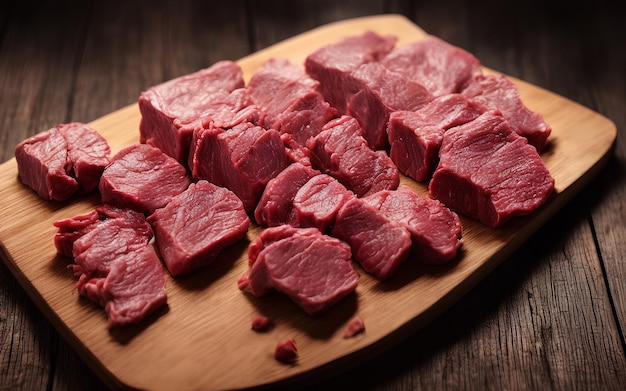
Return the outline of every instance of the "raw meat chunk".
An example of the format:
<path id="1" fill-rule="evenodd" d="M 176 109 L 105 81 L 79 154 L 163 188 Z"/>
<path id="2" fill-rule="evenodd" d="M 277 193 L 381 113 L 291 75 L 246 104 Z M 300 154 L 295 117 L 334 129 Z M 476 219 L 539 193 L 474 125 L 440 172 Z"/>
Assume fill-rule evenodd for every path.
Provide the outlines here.
<path id="1" fill-rule="evenodd" d="M 249 259 L 250 269 L 238 282 L 238 287 L 260 297 L 273 289 L 285 294 L 310 315 L 318 314 L 342 299 L 355 290 L 359 280 L 359 276 L 352 266 L 350 247 L 344 242 L 323 234 L 315 228 L 299 228 L 283 225 L 284 226 L 266 228 L 249 247 Z"/>
<path id="2" fill-rule="evenodd" d="M 75 122 L 59 125 L 24 140 L 15 147 L 15 154 L 20 180 L 44 199 L 62 201 L 67 199 L 76 193 L 81 194 L 89 193 L 97 188 L 102 172 L 109 161 L 110 148 L 107 142 L 97 131 L 86 124 Z"/>
<path id="3" fill-rule="evenodd" d="M 297 347 L 294 339 L 289 339 L 276 344 L 274 356 L 277 361 L 289 363 L 295 361 L 297 358 Z"/>
<path id="4" fill-rule="evenodd" d="M 69 266 L 79 279 L 76 286 L 80 294 L 103 307 L 109 316 L 109 327 L 113 327 L 137 323 L 166 303 L 167 297 L 163 267 L 153 247 L 148 243 L 154 234 L 142 214 L 128 209 L 119 209 L 105 205 L 95 210 L 98 219 L 93 221 L 93 213 L 56 222 L 61 235 L 75 229 L 73 237 L 64 237 L 69 242 L 73 242 L 73 252 L 75 264 Z"/>
<path id="5" fill-rule="evenodd" d="M 204 117 L 215 115 L 219 117 L 223 117 L 228 112 L 223 110 L 224 106 L 231 107 L 233 112 L 226 119 L 221 118 L 220 122 L 230 122 L 232 126 L 242 118 L 253 114 L 247 109 L 252 102 L 245 100 L 243 73 L 239 65 L 231 61 L 220 61 L 207 68 L 194 73 L 182 76 L 153 87 L 141 93 L 138 103 L 142 118 L 140 124 L 140 142 L 149 144 L 162 149 L 165 153 L 179 161 L 183 165 L 187 165 L 189 148 L 193 131 Z M 242 89 L 231 96 L 231 92 L 237 89 Z"/>
<path id="6" fill-rule="evenodd" d="M 272 58 L 255 71 L 246 87 L 254 102 L 264 114 L 263 121 L 263 126 L 268 129 L 276 129 L 282 134 L 290 134 L 289 140 L 294 141 L 292 148 L 304 146 L 309 138 L 315 136 L 328 121 L 337 116 L 336 109 L 332 108 L 317 90 L 319 83 L 306 74 L 301 66 L 296 65 L 283 58 Z"/>
<path id="7" fill-rule="evenodd" d="M 164 207 L 157 210 L 147 218 L 154 230 L 160 252 L 171 275 L 180 275 L 208 265 L 213 262 L 218 254 L 222 249 L 239 241 L 246 235 L 250 222 L 241 202 L 231 191 L 200 179 L 197 183 L 190 184 L 188 189 L 176 196 Z"/>
<path id="8" fill-rule="evenodd" d="M 554 190 L 554 180 L 535 148 L 528 144 L 527 140 L 514 132 L 508 123 L 496 109 L 485 113 L 475 120 L 463 125 L 452 128 L 445 133 L 440 153 L 440 162 L 429 185 L 429 191 L 432 197 L 441 201 L 452 210 L 478 220 L 491 227 L 498 227 L 515 216 L 528 214 L 544 203 Z"/>
<path id="9" fill-rule="evenodd" d="M 287 154 L 278 132 L 273 129 L 267 130 L 261 127 L 246 122 L 229 129 L 225 129 L 211 126 L 194 132 L 190 160 L 190 167 L 194 178 L 207 180 L 219 186 L 226 187 L 234 193 L 242 200 L 245 210 L 250 213 L 254 211 L 265 187 L 270 180 L 292 163 Z"/>
<path id="10" fill-rule="evenodd" d="M 389 69 L 425 86 L 432 95 L 437 96 L 460 92 L 469 82 L 472 78 L 482 73 L 480 62 L 471 54 L 462 49 L 434 36 L 429 36 L 428 38 L 395 48 L 381 60 L 382 64 Z"/>
<path id="11" fill-rule="evenodd" d="M 483 75 L 472 80 L 472 81 L 462 93 L 468 98 L 484 106 L 484 110 L 496 109 L 499 110 L 515 132 L 520 135 L 528 139 L 529 144 L 533 145 L 540 153 L 547 144 L 552 129 L 545 121 L 542 115 L 536 112 L 531 111 L 521 100 L 517 88 L 509 78 L 504 75 Z"/>
<path id="12" fill-rule="evenodd" d="M 121 150 L 111 159 L 111 163 L 107 166 L 102 175 L 99 187 L 102 198 L 102 202 L 108 204 L 122 208 L 129 208 L 148 215 L 158 208 L 165 206 L 172 198 L 185 190 L 190 183 L 190 179 L 187 175 L 186 169 L 180 163 L 157 148 L 146 144 L 133 144 Z"/>
<path id="13" fill-rule="evenodd" d="M 387 219 L 379 210 L 362 199 L 354 198 L 345 203 L 336 216 L 335 223 L 331 230 L 331 235 L 348 243 L 352 250 L 353 257 L 363 268 L 367 272 L 384 281 L 392 276 L 406 259 L 411 249 L 411 235 L 404 225 Z"/>
<path id="14" fill-rule="evenodd" d="M 356 316 L 350 320 L 344 332 L 343 337 L 344 338 L 350 338 L 358 334 L 363 332 L 365 329 L 365 325 L 363 321 L 359 316 Z"/>
<path id="15" fill-rule="evenodd" d="M 310 54 L 305 60 L 305 71 L 313 78 L 320 82 L 319 89 L 321 93 L 330 104 L 338 109 L 340 113 L 346 113 L 347 109 L 348 97 L 358 92 L 360 88 L 342 82 L 346 74 L 350 73 L 363 64 L 377 61 L 393 49 L 397 40 L 395 36 L 382 36 L 370 31 L 360 35 L 348 36 L 334 43 L 322 47 Z"/>
<path id="16" fill-rule="evenodd" d="M 412 252 L 418 260 L 426 264 L 442 264 L 455 259 L 462 242 L 462 225 L 458 215 L 450 210 L 438 200 L 423 197 L 407 186 L 402 185 L 393 191 L 382 191 L 366 198 L 366 201 L 380 210 L 384 216 L 390 220 L 404 225 L 410 233 L 412 238 Z"/>
<path id="17" fill-rule="evenodd" d="M 259 315 L 253 316 L 251 328 L 256 331 L 265 331 L 269 329 L 271 325 L 270 319 L 265 316 Z"/>
<path id="18" fill-rule="evenodd" d="M 325 125 L 321 133 L 307 143 L 310 159 L 313 166 L 323 172 L 334 177 L 348 189 L 352 191 L 359 197 L 374 193 L 381 190 L 397 188 L 399 181 L 399 174 L 398 170 L 389 157 L 384 151 L 374 151 L 370 149 L 362 135 L 362 130 L 357 120 L 348 116 L 344 116 L 331 121 Z"/>
<path id="19" fill-rule="evenodd" d="M 438 154 L 445 130 L 473 120 L 479 116 L 483 111 L 479 105 L 470 101 L 460 94 L 450 94 L 435 98 L 417 111 L 398 111 L 391 113 L 387 127 L 387 131 L 390 147 L 390 157 L 401 172 L 419 182 L 423 182 L 430 178 L 438 162 Z"/>
<path id="20" fill-rule="evenodd" d="M 275 177 L 270 180 L 267 184 L 258 203 L 254 213 L 255 219 L 258 224 L 267 227 L 275 226 L 286 224 L 297 226 L 297 222 L 293 205 L 294 199 L 299 189 L 313 177 L 319 174 L 319 171 L 313 169 L 300 163 L 296 162 L 287 167 Z"/>
<path id="21" fill-rule="evenodd" d="M 302 227 L 313 227 L 325 232 L 332 225 L 339 210 L 347 201 L 356 195 L 348 190 L 334 178 L 328 175 L 321 174 L 311 178 L 308 182 L 301 187 L 296 194 L 293 201 L 293 208 L 295 212 L 297 226 Z"/>

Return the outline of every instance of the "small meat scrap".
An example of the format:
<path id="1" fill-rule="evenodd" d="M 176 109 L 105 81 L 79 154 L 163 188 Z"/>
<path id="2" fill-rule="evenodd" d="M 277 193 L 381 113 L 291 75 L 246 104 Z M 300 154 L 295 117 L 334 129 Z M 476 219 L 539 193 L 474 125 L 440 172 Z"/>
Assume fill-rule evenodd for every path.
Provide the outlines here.
<path id="1" fill-rule="evenodd" d="M 277 361 L 288 363 L 293 363 L 297 358 L 298 354 L 298 350 L 294 339 L 293 338 L 277 343 L 275 349 L 274 356 Z"/>
<path id="2" fill-rule="evenodd" d="M 241 99 L 244 85 L 242 69 L 233 61 L 220 61 L 205 69 L 173 79 L 153 87 L 141 93 L 138 102 L 139 108 L 142 116 L 140 124 L 140 142 L 149 144 L 159 148 L 182 164 L 187 165 L 190 144 L 194 128 L 198 126 L 203 118 L 209 116 L 223 117 L 224 113 L 232 112 L 245 117 L 245 108 L 250 105 Z M 226 105 L 230 110 L 219 110 Z M 230 122 L 236 122 L 236 116 L 232 117 Z M 230 94 L 236 90 L 240 92 Z"/>
<path id="3" fill-rule="evenodd" d="M 378 209 L 390 220 L 404 225 L 410 233 L 412 238 L 412 252 L 420 262 L 427 264 L 442 264 L 455 259 L 462 244 L 462 226 L 459 216 L 438 200 L 425 197 L 420 195 L 406 185 L 400 185 L 397 190 L 382 191 L 363 199 Z"/>
<path id="4" fill-rule="evenodd" d="M 445 133 L 440 153 L 440 162 L 429 184 L 429 192 L 432 197 L 439 200 L 456 212 L 480 221 L 491 228 L 500 226 L 515 216 L 526 215 L 545 203 L 554 190 L 554 180 L 535 148 L 529 144 L 526 139 L 515 133 L 507 121 L 498 110 L 490 110 L 475 120 L 450 129 Z"/>
<path id="5" fill-rule="evenodd" d="M 204 179 L 217 185 L 228 188 L 240 198 L 246 211 L 252 213 L 256 207 L 265 186 L 273 178 L 292 163 L 278 132 L 272 128 L 268 130 L 249 122 L 245 122 L 227 129 L 210 125 L 206 128 L 202 128 L 194 132 L 189 165 L 194 179 Z"/>
<path id="6" fill-rule="evenodd" d="M 361 198 L 353 198 L 345 203 L 336 215 L 335 222 L 330 234 L 344 241 L 350 245 L 354 260 L 360 264 L 364 270 L 380 280 L 386 280 L 393 276 L 408 256 L 411 249 L 411 236 L 407 228 L 401 223 L 389 220 L 379 209 L 371 205 Z"/>
<path id="7" fill-rule="evenodd" d="M 285 225 L 265 229 L 256 240 L 251 243 L 248 251 L 249 269 L 238 282 L 239 288 L 249 292 L 258 297 L 274 290 L 281 292 L 289 297 L 308 314 L 315 315 L 327 309 L 354 291 L 358 285 L 359 277 L 352 265 L 350 247 L 344 242 L 323 234 L 315 228 L 298 228 Z"/>
<path id="8" fill-rule="evenodd" d="M 104 308 L 108 315 L 110 327 L 114 327 L 138 323 L 167 302 L 165 273 L 158 255 L 150 243 L 153 233 L 143 214 L 129 209 L 120 209 L 105 205 L 98 208 L 92 213 L 54 222 L 60 231 L 56 234 L 62 238 L 56 243 L 59 252 L 67 253 L 67 248 L 71 243 L 74 263 L 68 266 L 78 278 L 76 288 L 80 294 Z"/>
<path id="9" fill-rule="evenodd" d="M 252 322 L 252 329 L 255 331 L 265 331 L 269 329 L 271 325 L 271 323 L 268 317 L 260 315 L 257 315 L 253 317 Z"/>
<path id="10" fill-rule="evenodd" d="M 250 223 L 250 219 L 243 208 L 242 202 L 230 190 L 215 185 L 204 180 L 200 180 L 196 183 L 192 183 L 185 191 L 173 197 L 167 205 L 158 209 L 147 219 L 154 229 L 159 250 L 170 273 L 175 276 L 187 273 L 210 264 L 214 261 L 221 250 L 241 240 L 246 234 Z"/>
<path id="11" fill-rule="evenodd" d="M 27 186 L 31 188 L 41 197 L 48 200 L 64 201 L 76 194 L 86 194 L 96 189 L 105 166 L 109 163 L 110 148 L 107 142 L 97 131 L 86 124 L 75 122 L 65 124 L 61 124 L 24 140 L 15 147 L 15 154 L 20 180 Z"/>
<path id="12" fill-rule="evenodd" d="M 350 338 L 360 333 L 364 332 L 365 329 L 365 325 L 363 321 L 359 316 L 354 316 L 349 322 L 345 330 L 344 331 L 343 338 Z"/>
<path id="13" fill-rule="evenodd" d="M 343 116 L 327 123 L 319 134 L 307 142 L 311 163 L 313 167 L 328 175 L 333 177 L 359 197 L 365 196 L 386 189 L 395 189 L 399 184 L 399 171 L 386 152 L 370 150 L 363 136 L 363 131 L 359 123 L 355 118 L 348 116 Z"/>
<path id="14" fill-rule="evenodd" d="M 189 185 L 191 181 L 184 166 L 174 159 L 157 148 L 149 145 L 136 143 L 122 149 L 111 159 L 111 163 L 106 167 L 102 175 L 99 187 L 103 203 L 112 205 L 121 208 L 129 208 L 148 215 L 158 208 L 165 206 L 172 198 L 185 190 Z"/>

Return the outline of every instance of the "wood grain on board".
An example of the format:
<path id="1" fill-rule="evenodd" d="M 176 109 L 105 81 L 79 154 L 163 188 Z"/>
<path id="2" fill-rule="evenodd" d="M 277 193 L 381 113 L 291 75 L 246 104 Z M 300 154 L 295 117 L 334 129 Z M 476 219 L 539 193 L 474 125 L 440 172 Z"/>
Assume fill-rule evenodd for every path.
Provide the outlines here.
<path id="1" fill-rule="evenodd" d="M 556 191 L 547 204 L 529 216 L 517 219 L 499 229 L 492 229 L 464 218 L 464 249 L 456 261 L 443 267 L 426 267 L 409 258 L 399 274 L 390 281 L 380 282 L 361 272 L 361 282 L 355 293 L 320 316 L 310 317 L 284 296 L 275 294 L 256 299 L 239 291 L 236 281 L 247 268 L 247 244 L 260 232 L 257 226 L 250 230 L 247 239 L 224 251 L 214 264 L 189 276 L 167 279 L 168 305 L 139 325 L 108 330 L 106 315 L 102 309 L 78 295 L 73 275 L 66 267 L 71 260 L 55 254 L 53 221 L 89 211 L 100 202 L 96 193 L 63 203 L 45 202 L 18 181 L 15 159 L 0 165 L 0 239 L 4 261 L 39 307 L 90 366 L 110 385 L 144 389 L 241 388 L 301 379 L 318 371 L 331 371 L 335 367 L 373 355 L 418 329 L 451 305 L 518 247 L 591 180 L 607 160 L 616 136 L 615 126 L 610 120 L 587 108 L 543 89 L 514 78 L 524 102 L 532 109 L 540 112 L 553 128 L 551 144 L 541 156 L 556 180 Z M 370 30 L 398 36 L 400 45 L 424 38 L 426 33 L 406 18 L 395 15 L 383 15 L 336 22 L 297 36 L 239 60 L 246 78 L 268 58 L 281 56 L 301 64 L 308 53 L 341 37 Z M 92 126 L 108 140 L 113 152 L 138 140 L 139 111 L 136 105 L 131 105 L 92 122 Z M 272 358 L 276 343 L 293 337 L 298 345 L 300 359 L 293 365 L 280 364 Z M 366 331 L 350 339 L 343 339 L 343 331 L 350 319 L 357 314 L 365 321 Z M 251 331 L 251 320 L 258 313 L 272 319 L 273 327 L 267 333 Z M 403 182 L 424 193 L 425 186 L 404 178 Z"/>

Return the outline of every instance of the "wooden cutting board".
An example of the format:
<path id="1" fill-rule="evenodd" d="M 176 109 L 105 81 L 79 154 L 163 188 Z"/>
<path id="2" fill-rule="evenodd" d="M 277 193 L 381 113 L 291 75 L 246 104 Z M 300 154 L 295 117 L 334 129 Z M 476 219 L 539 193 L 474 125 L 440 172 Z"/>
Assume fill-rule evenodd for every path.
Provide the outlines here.
<path id="1" fill-rule="evenodd" d="M 382 283 L 361 272 L 361 282 L 355 293 L 321 316 L 310 317 L 279 293 L 256 299 L 243 293 L 237 287 L 237 280 L 247 269 L 247 244 L 259 233 L 259 227 L 251 229 L 246 240 L 224 252 L 213 265 L 192 275 L 167 281 L 168 305 L 139 325 L 108 331 L 106 313 L 100 308 L 77 294 L 74 277 L 67 267 L 71 260 L 55 254 L 53 221 L 89 211 L 100 202 L 97 194 L 62 203 L 43 201 L 19 182 L 15 158 L 0 165 L 0 240 L 3 260 L 28 293 L 59 331 L 93 369 L 109 386 L 160 390 L 183 389 L 233 389 L 280 383 L 298 383 L 312 376 L 319 377 L 340 371 L 387 348 L 420 328 L 451 305 L 506 258 L 589 182 L 607 162 L 616 137 L 616 126 L 608 119 L 574 102 L 514 78 L 525 104 L 543 115 L 552 128 L 551 145 L 541 155 L 556 180 L 556 192 L 547 204 L 529 216 L 517 219 L 500 229 L 491 229 L 464 218 L 464 246 L 458 260 L 443 267 L 426 267 L 410 259 L 392 280 Z M 343 21 L 315 29 L 239 60 L 247 79 L 267 58 L 281 56 L 301 64 L 306 56 L 316 48 L 345 36 L 370 30 L 398 36 L 400 45 L 424 38 L 426 33 L 407 19 L 397 15 L 383 15 Z M 109 141 L 114 153 L 125 146 L 138 141 L 139 112 L 136 105 L 131 105 L 90 123 Z M 272 359 L 276 342 L 294 337 L 299 350 L 299 361 L 288 366 Z M 361 316 L 366 326 L 365 332 L 349 339 L 341 337 L 348 322 L 355 315 Z M 269 331 L 260 334 L 251 330 L 251 320 L 256 313 L 268 316 L 274 324 Z M 425 187 L 403 177 L 403 182 L 425 193 Z"/>

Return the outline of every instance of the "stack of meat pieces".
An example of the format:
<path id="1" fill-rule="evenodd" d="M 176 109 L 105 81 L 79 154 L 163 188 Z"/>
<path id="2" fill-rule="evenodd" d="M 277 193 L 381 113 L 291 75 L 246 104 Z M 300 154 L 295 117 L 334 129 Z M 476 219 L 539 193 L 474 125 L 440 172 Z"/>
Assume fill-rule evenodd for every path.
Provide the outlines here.
<path id="1" fill-rule="evenodd" d="M 84 164 L 73 146 L 81 136 L 61 126 L 21 143 L 16 150 L 21 180 L 47 199 L 65 199 L 75 191 L 86 192 L 95 189 L 94 181 L 83 181 L 85 171 L 93 172 L 105 207 L 96 212 L 97 219 L 81 216 L 59 223 L 59 235 L 72 238 L 72 244 L 64 243 L 58 251 L 76 258 L 80 292 L 105 306 L 115 307 L 99 279 L 92 283 L 93 275 L 117 280 L 118 267 L 115 261 L 93 271 L 86 248 L 94 246 L 103 222 L 118 221 L 105 208 L 116 208 L 115 215 L 133 212 L 147 216 L 140 241 L 131 236 L 124 248 L 136 255 L 135 242 L 141 242 L 141 254 L 154 229 L 158 249 L 169 272 L 176 277 L 213 263 L 220 250 L 237 242 L 246 235 L 251 219 L 267 229 L 249 246 L 249 271 L 239 280 L 239 287 L 259 296 L 274 288 L 288 295 L 309 314 L 318 314 L 354 290 L 359 278 L 350 261 L 355 260 L 363 270 L 381 280 L 391 278 L 411 254 L 424 263 L 441 264 L 456 259 L 462 237 L 460 213 L 495 228 L 516 216 L 530 213 L 544 203 L 553 191 L 554 180 L 538 155 L 547 144 L 551 128 L 521 102 L 516 86 L 505 76 L 484 73 L 476 57 L 433 36 L 404 46 L 396 46 L 396 37 L 368 32 L 345 38 L 311 52 L 302 66 L 274 57 L 257 69 L 245 84 L 241 68 L 232 61 L 221 61 L 206 69 L 168 81 L 142 92 L 138 102 L 141 114 L 140 143 L 124 148 L 108 161 L 108 147 L 94 140 L 93 149 L 101 152 L 93 167 Z M 400 182 L 401 174 L 428 185 L 429 199 Z M 57 147 L 51 156 L 40 155 L 53 144 Z M 120 246 L 109 239 L 96 246 Z"/>

